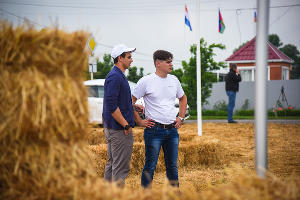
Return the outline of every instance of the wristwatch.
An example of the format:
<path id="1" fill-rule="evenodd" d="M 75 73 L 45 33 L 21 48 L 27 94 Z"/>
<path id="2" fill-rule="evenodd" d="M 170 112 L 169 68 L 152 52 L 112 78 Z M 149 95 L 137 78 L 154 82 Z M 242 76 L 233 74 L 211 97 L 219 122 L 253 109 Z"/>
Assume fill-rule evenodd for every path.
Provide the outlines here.
<path id="1" fill-rule="evenodd" d="M 181 121 L 182 123 L 185 119 L 179 116 L 178 117 Z"/>
<path id="2" fill-rule="evenodd" d="M 124 126 L 124 130 L 129 130 L 131 126 L 128 124 Z"/>

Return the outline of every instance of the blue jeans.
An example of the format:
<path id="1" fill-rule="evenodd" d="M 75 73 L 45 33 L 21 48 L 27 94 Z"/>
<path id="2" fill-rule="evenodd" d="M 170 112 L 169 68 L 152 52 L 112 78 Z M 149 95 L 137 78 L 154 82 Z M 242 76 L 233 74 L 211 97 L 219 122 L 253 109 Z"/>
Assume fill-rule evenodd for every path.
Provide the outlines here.
<path id="1" fill-rule="evenodd" d="M 236 92 L 234 91 L 226 91 L 226 93 L 229 99 L 228 108 L 228 122 L 233 121 L 233 111 L 235 106 L 236 96 Z"/>
<path id="2" fill-rule="evenodd" d="M 154 173 L 157 163 L 161 146 L 164 153 L 165 164 L 166 168 L 166 175 L 170 182 L 174 186 L 179 186 L 178 179 L 178 174 L 177 163 L 178 153 L 179 137 L 178 132 L 176 128 L 164 129 L 160 127 L 155 126 L 151 128 L 147 128 L 144 130 L 145 152 L 145 163 L 143 171 L 142 170 L 141 185 L 144 187 L 148 187 L 151 182 L 152 182 Z"/>

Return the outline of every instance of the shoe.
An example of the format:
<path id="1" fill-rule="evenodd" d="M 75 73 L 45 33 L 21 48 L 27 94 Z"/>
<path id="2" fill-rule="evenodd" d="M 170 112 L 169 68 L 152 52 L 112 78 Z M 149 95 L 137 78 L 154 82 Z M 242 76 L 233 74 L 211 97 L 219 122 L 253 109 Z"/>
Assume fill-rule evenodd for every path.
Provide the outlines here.
<path id="1" fill-rule="evenodd" d="M 239 123 L 237 121 L 231 120 L 233 121 L 228 121 L 228 123 Z"/>

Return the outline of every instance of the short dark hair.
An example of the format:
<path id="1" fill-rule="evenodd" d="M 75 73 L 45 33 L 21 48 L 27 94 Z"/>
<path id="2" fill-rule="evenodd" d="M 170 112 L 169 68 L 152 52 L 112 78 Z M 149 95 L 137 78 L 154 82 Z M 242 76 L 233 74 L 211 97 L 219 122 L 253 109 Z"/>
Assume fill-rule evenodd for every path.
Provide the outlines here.
<path id="1" fill-rule="evenodd" d="M 170 58 L 173 59 L 173 57 L 172 53 L 169 52 L 164 50 L 158 50 L 154 52 L 153 55 L 154 64 L 155 66 L 155 61 L 158 60 L 166 60 Z"/>
<path id="2" fill-rule="evenodd" d="M 237 65 L 232 63 L 230 63 L 230 70 L 236 70 L 237 69 Z"/>
<path id="3" fill-rule="evenodd" d="M 120 55 L 118 56 L 114 59 L 114 63 L 115 65 L 118 61 L 119 56 L 123 57 L 124 58 L 125 58 L 126 52 L 124 52 Z"/>

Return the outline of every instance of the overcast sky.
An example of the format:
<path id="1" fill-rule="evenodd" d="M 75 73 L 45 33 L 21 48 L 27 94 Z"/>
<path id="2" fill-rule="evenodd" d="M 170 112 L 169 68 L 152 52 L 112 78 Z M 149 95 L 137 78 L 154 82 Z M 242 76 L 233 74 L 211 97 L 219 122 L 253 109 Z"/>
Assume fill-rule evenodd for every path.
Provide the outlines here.
<path id="1" fill-rule="evenodd" d="M 120 42 L 130 47 L 136 47 L 137 51 L 133 55 L 134 61 L 131 66 L 144 67 L 146 73 L 150 73 L 156 71 L 153 65 L 152 56 L 153 52 L 158 49 L 164 49 L 173 53 L 174 57 L 174 69 L 181 68 L 181 61 L 189 59 L 191 55 L 189 50 L 191 44 L 196 43 L 196 40 L 202 37 L 209 43 L 221 43 L 225 45 L 227 49 L 220 51 L 216 51 L 215 59 L 218 61 L 223 61 L 231 55 L 234 49 L 244 42 L 251 39 L 255 36 L 254 10 L 256 6 L 256 0 L 200 0 L 200 10 L 198 5 L 196 0 L 84 0 L 0 0 L 0 18 L 9 20 L 17 25 L 23 23 L 23 17 L 25 17 L 33 22 L 38 29 L 49 26 L 57 25 L 68 32 L 81 29 L 91 32 L 97 43 L 95 55 L 102 58 L 104 53 L 110 54 L 112 47 Z M 300 51 L 300 0 L 270 0 L 270 14 L 269 33 L 278 35 L 284 44 L 295 44 Z M 221 11 L 226 28 L 223 34 L 218 33 L 218 9 L 222 10 Z M 187 5 L 193 31 L 190 31 L 184 22 L 184 5 Z M 197 19 L 200 12 L 200 35 L 196 34 L 198 28 Z"/>

